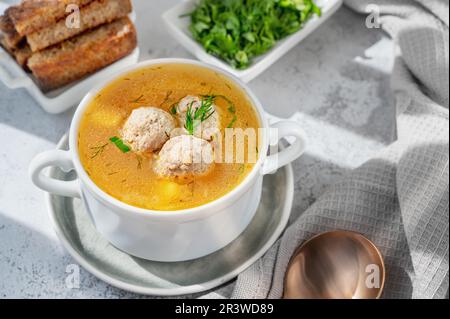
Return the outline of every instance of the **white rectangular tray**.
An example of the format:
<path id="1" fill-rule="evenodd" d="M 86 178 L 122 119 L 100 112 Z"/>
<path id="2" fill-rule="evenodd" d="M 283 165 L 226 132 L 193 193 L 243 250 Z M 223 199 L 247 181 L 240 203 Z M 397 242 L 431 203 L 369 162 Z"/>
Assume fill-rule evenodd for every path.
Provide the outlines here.
<path id="1" fill-rule="evenodd" d="M 185 0 L 163 14 L 163 18 L 172 36 L 182 45 L 200 60 L 207 63 L 217 66 L 240 78 L 245 82 L 249 82 L 263 72 L 316 29 L 336 12 L 342 4 L 344 0 L 317 0 L 316 3 L 322 8 L 322 17 L 315 16 L 305 24 L 303 28 L 294 34 L 278 42 L 275 47 L 265 54 L 255 59 L 252 65 L 248 68 L 244 70 L 237 70 L 230 66 L 225 62 L 206 52 L 202 46 L 193 39 L 189 30 L 190 19 L 188 17 L 181 18 L 179 17 L 194 10 L 197 0 Z"/>
<path id="2" fill-rule="evenodd" d="M 99 83 L 111 77 L 123 69 L 138 62 L 139 56 L 139 48 L 136 48 L 131 54 L 91 75 L 81 80 L 57 90 L 52 91 L 47 93 L 43 93 L 38 86 L 33 76 L 29 73 L 25 72 L 7 52 L 0 46 L 0 81 L 4 83 L 8 88 L 13 89 L 24 88 L 42 107 L 46 112 L 54 114 L 61 113 L 78 104 L 85 95 L 94 87 Z M 2 14 L 6 8 L 5 4 L 0 1 L 0 14 Z M 129 17 L 134 21 L 136 17 L 134 11 Z"/>

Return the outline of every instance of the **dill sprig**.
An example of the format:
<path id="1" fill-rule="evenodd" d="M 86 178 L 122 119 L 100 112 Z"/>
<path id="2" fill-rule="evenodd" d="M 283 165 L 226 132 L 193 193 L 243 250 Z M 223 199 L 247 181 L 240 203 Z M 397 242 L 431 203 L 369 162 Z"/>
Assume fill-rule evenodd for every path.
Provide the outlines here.
<path id="1" fill-rule="evenodd" d="M 170 98 L 173 93 L 172 89 L 171 91 L 170 89 L 166 94 L 166 95 L 163 101 L 160 105 L 160 107 L 161 107 L 170 100 Z"/>
<path id="2" fill-rule="evenodd" d="M 142 164 L 143 160 L 141 156 L 140 155 L 136 155 L 137 163 L 138 161 L 137 165 L 137 169 L 142 169 Z"/>
<path id="3" fill-rule="evenodd" d="M 201 99 L 201 104 L 199 108 L 193 110 L 194 101 L 191 102 L 187 109 L 186 116 L 186 120 L 185 127 L 189 134 L 193 136 L 195 129 L 199 122 L 201 123 L 207 120 L 215 113 L 214 104 L 215 96 L 203 96 Z"/>
<path id="4" fill-rule="evenodd" d="M 185 127 L 189 134 L 192 135 L 194 134 L 194 117 L 192 113 L 192 106 L 194 102 L 191 102 L 187 109 L 186 116 Z"/>
<path id="5" fill-rule="evenodd" d="M 227 102 L 228 106 L 227 110 L 231 113 L 234 114 L 236 113 L 236 109 L 234 104 L 230 99 L 223 95 L 203 95 L 202 98 L 206 98 L 206 99 L 210 98 L 214 100 L 212 101 L 218 100 L 216 99 L 220 98 Z"/>
<path id="6" fill-rule="evenodd" d="M 139 97 L 130 101 L 130 103 L 140 103 L 144 102 L 145 98 L 144 100 L 144 95 L 140 95 Z"/>
<path id="7" fill-rule="evenodd" d="M 93 159 L 100 155 L 104 150 L 108 144 L 108 143 L 105 144 L 100 146 L 94 147 L 89 148 L 94 151 L 93 156 L 92 154 L 91 159 Z"/>

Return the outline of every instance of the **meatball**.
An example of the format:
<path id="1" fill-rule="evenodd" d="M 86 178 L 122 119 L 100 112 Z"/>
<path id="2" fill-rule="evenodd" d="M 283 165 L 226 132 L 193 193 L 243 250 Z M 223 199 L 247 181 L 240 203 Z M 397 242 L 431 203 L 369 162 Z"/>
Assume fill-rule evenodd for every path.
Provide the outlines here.
<path id="1" fill-rule="evenodd" d="M 154 169 L 155 173 L 161 177 L 170 178 L 182 178 L 208 175 L 214 167 L 214 152 L 211 144 L 204 140 L 190 135 L 180 135 L 169 140 L 163 147 L 160 152 L 158 157 L 155 162 Z"/>
<path id="2" fill-rule="evenodd" d="M 131 146 L 132 150 L 136 152 L 144 152 L 148 151 L 152 152 L 160 149 L 169 138 L 171 132 L 176 126 L 175 120 L 173 118 L 170 114 L 158 108 L 152 107 L 142 107 L 132 111 L 122 130 L 122 136 L 125 143 Z"/>
<path id="3" fill-rule="evenodd" d="M 220 117 L 217 111 L 217 107 L 213 103 L 211 111 L 213 112 L 211 116 L 207 119 L 201 123 L 197 123 L 194 128 L 194 136 L 210 141 L 220 132 Z M 178 103 L 177 112 L 180 124 L 180 126 L 185 127 L 188 108 L 191 106 L 192 108 L 192 112 L 194 112 L 201 107 L 202 103 L 202 99 L 197 96 L 187 96 Z"/>

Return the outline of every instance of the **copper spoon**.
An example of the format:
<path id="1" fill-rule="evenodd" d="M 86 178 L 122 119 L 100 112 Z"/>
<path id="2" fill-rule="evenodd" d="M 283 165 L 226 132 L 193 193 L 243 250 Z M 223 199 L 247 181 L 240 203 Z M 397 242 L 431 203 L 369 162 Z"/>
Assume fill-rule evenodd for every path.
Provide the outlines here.
<path id="1" fill-rule="evenodd" d="M 385 268 L 383 258 L 380 252 L 372 242 L 362 235 L 354 232 L 344 231 L 335 231 L 320 234 L 307 241 L 296 250 L 290 262 L 285 276 L 284 299 L 379 299 L 382 293 L 385 279 Z"/>

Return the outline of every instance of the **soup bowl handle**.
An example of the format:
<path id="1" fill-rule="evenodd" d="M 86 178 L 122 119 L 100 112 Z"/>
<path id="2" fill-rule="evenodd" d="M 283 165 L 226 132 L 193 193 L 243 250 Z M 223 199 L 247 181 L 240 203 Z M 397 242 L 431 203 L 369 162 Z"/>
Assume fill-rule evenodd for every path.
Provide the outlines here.
<path id="1" fill-rule="evenodd" d="M 295 141 L 288 147 L 275 154 L 268 156 L 262 167 L 262 174 L 265 175 L 274 173 L 280 168 L 296 160 L 305 152 L 307 143 L 306 136 L 299 123 L 294 121 L 280 121 L 270 126 L 270 145 L 274 146 L 278 145 L 279 141 L 284 138 L 289 137 L 295 138 Z"/>
<path id="2" fill-rule="evenodd" d="M 74 166 L 72 161 L 70 151 L 55 150 L 38 154 L 32 161 L 29 167 L 29 174 L 33 183 L 38 187 L 43 190 L 50 193 L 66 197 L 81 198 L 81 190 L 78 180 L 70 181 L 63 181 L 51 178 L 43 174 L 43 170 L 48 167 L 60 167 L 63 171 L 68 172 L 74 169 Z"/>

